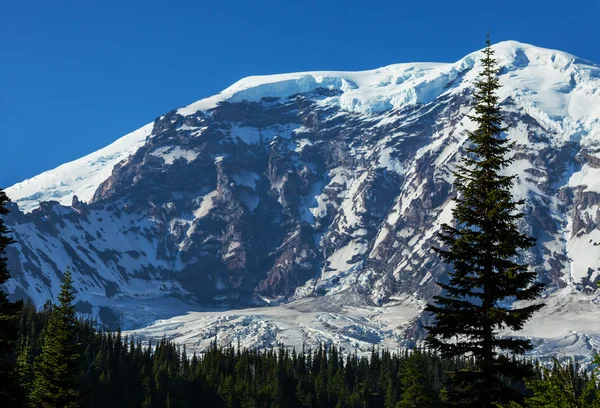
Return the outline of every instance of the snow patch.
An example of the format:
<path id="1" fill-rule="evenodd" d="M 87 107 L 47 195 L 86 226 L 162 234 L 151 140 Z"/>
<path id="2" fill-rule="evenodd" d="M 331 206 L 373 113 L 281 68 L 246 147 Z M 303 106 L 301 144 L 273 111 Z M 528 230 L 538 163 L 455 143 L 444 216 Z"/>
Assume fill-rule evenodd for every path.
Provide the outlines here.
<path id="1" fill-rule="evenodd" d="M 217 190 L 214 190 L 203 197 L 202 203 L 198 209 L 194 211 L 195 218 L 201 218 L 206 216 L 215 205 L 215 200 L 219 194 Z"/>
<path id="2" fill-rule="evenodd" d="M 162 158 L 167 165 L 172 165 L 176 160 L 183 159 L 187 162 L 193 161 L 198 155 L 198 153 L 192 150 L 184 149 L 178 146 L 167 146 L 163 147 L 160 147 L 151 152 L 150 155 Z"/>

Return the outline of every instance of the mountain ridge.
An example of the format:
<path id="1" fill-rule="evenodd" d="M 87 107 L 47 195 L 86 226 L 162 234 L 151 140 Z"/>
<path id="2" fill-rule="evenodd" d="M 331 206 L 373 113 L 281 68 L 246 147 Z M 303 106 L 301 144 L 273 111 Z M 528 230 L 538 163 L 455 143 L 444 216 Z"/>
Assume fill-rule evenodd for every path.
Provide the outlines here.
<path id="1" fill-rule="evenodd" d="M 181 115 L 190 115 L 200 110 L 215 108 L 218 103 L 231 100 L 235 101 L 260 99 L 261 94 L 281 93 L 283 97 L 290 96 L 284 93 L 287 88 L 290 94 L 310 91 L 320 86 L 336 87 L 351 91 L 351 86 L 344 76 L 386 77 L 386 70 L 390 76 L 397 75 L 420 66 L 428 70 L 473 64 L 475 57 L 482 50 L 478 50 L 453 63 L 399 63 L 364 71 L 313 71 L 245 77 L 216 95 L 205 98 L 175 110 Z M 113 166 L 136 150 L 150 133 L 152 124 L 148 124 L 120 138 L 106 147 L 94 152 L 6 188 L 13 201 L 19 203 L 22 210 L 28 212 L 37 207 L 37 202 L 56 199 L 64 205 L 70 205 L 73 196 L 77 195 L 79 200 L 86 202 L 92 197 L 89 191 L 97 188 L 99 182 L 92 183 L 82 191 L 76 187 L 65 191 L 49 191 L 45 194 L 37 194 L 44 185 L 52 184 L 56 187 L 62 187 L 66 180 L 56 177 L 56 173 L 69 173 L 74 166 L 82 161 L 89 165 L 93 161 L 108 162 L 108 166 Z M 520 50 L 534 49 L 543 54 L 547 54 L 575 64 L 598 66 L 600 65 L 561 51 L 538 47 L 516 41 L 504 41 L 492 46 L 497 50 L 509 49 L 516 52 Z M 254 96 L 248 91 L 264 85 L 272 85 L 273 89 L 255 92 Z M 365 113 L 377 108 L 392 109 L 384 103 L 366 109 Z M 292 85 L 277 88 L 276 84 L 281 82 Z M 389 83 L 400 81 L 405 82 L 405 78 L 397 76 L 395 81 Z M 125 150 L 122 155 L 113 156 L 121 150 Z M 76 177 L 82 177 L 79 173 Z"/>
<path id="2" fill-rule="evenodd" d="M 408 302 L 416 307 L 438 291 L 434 281 L 444 275 L 445 267 L 430 250 L 440 223 L 451 221 L 453 170 L 463 151 L 469 128 L 470 95 L 477 72 L 479 51 L 452 63 L 398 64 L 364 72 L 312 72 L 245 78 L 218 94 L 170 112 L 101 151 L 5 190 L 25 212 L 15 209 L 6 220 L 18 241 L 8 254 L 14 277 L 7 287 L 13 298 L 30 297 L 39 305 L 56 294 L 62 269 L 71 264 L 78 293 L 78 310 L 109 324 L 136 327 L 198 308 L 229 308 L 297 302 L 317 296 L 341 301 L 366 310 Z M 501 101 L 507 122 L 514 125 L 506 134 L 515 141 L 515 162 L 506 172 L 520 177 L 512 193 L 526 200 L 523 230 L 538 238 L 537 246 L 523 256 L 549 286 L 550 297 L 568 290 L 590 297 L 597 291 L 600 226 L 600 66 L 565 53 L 513 42 L 495 44 L 500 69 Z M 399 329 L 374 336 L 381 339 L 390 335 L 400 342 L 410 331 L 404 321 Z"/>

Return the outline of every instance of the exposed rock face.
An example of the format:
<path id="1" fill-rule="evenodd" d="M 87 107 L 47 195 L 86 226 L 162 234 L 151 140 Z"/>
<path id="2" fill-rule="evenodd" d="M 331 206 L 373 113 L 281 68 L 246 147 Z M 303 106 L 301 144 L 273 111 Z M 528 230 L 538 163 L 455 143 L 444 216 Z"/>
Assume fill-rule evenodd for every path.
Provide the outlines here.
<path id="1" fill-rule="evenodd" d="M 156 118 L 146 139 L 128 157 L 113 165 L 111 175 L 94 185 L 94 193 L 85 201 L 74 193 L 90 190 L 90 186 L 56 189 L 60 203 L 46 200 L 26 215 L 15 207 L 7 220 L 18 242 L 8 254 L 14 277 L 7 287 L 14 297 L 28 296 L 40 303 L 57 293 L 63 270 L 70 264 L 75 275 L 81 309 L 107 320 L 120 318 L 115 310 L 121 302 L 150 301 L 168 296 L 200 305 L 238 306 L 288 300 L 305 296 L 338 293 L 351 288 L 372 305 L 384 305 L 405 294 L 426 299 L 438 291 L 434 283 L 446 270 L 432 251 L 441 222 L 452 222 L 453 169 L 463 152 L 470 121 L 471 92 L 478 65 L 478 53 L 453 64 L 404 64 L 366 73 L 297 74 L 245 80 L 219 95 Z M 538 239 L 537 246 L 524 256 L 542 280 L 556 287 L 575 285 L 586 291 L 594 290 L 600 267 L 600 155 L 600 110 L 584 107 L 600 104 L 600 67 L 565 54 L 514 43 L 502 43 L 497 49 L 502 70 L 502 103 L 511 128 L 507 135 L 515 142 L 515 163 L 506 171 L 519 176 L 514 196 L 525 201 L 523 229 Z M 32 209 L 32 196 L 19 196 L 19 184 L 7 191 L 22 208 Z"/>

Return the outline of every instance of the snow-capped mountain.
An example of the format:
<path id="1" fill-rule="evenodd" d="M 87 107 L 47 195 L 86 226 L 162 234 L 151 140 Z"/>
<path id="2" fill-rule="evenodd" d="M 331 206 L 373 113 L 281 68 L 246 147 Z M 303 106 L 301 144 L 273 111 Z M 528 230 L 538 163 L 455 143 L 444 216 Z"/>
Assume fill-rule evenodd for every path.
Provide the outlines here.
<path id="1" fill-rule="evenodd" d="M 277 308 L 209 314 L 228 338 L 256 332 L 244 326 L 262 327 L 270 342 L 286 341 L 285 328 L 274 330 L 283 320 L 315 305 L 313 319 L 296 318 L 298 333 L 308 342 L 320 338 L 384 342 L 392 336 L 397 344 L 419 335 L 418 311 L 436 290 L 435 281 L 446 270 L 430 249 L 442 222 L 451 221 L 452 172 L 466 142 L 473 85 L 480 67 L 478 51 L 454 63 L 399 64 L 363 72 L 310 72 L 246 78 L 214 96 L 170 112 L 99 151 L 6 189 L 15 204 L 7 220 L 18 241 L 8 253 L 13 277 L 7 287 L 13 297 L 31 297 L 38 305 L 57 294 L 61 274 L 68 265 L 74 272 L 80 312 L 95 315 L 106 323 L 133 327 L 200 308 L 227 308 L 283 304 Z M 547 319 L 586 298 L 593 305 L 600 267 L 600 66 L 569 54 L 510 41 L 495 45 L 502 87 L 500 94 L 510 137 L 516 142 L 515 163 L 506 171 L 520 176 L 513 194 L 526 200 L 523 230 L 538 238 L 537 246 L 525 255 L 528 263 L 549 286 L 550 304 L 562 305 L 544 312 Z M 392 307 L 408 308 L 404 319 L 372 320 L 374 316 Z M 197 327 L 178 318 L 148 327 L 147 336 L 169 327 Z M 316 317 L 335 305 L 337 311 L 324 319 Z M 347 322 L 338 331 L 331 319 Z M 243 317 L 262 315 L 263 321 Z"/>

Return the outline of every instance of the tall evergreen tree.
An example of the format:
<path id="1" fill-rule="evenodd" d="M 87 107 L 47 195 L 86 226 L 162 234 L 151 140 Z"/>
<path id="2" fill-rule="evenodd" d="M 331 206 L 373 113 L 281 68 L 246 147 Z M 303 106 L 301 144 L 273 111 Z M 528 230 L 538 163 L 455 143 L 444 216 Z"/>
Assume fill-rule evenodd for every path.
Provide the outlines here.
<path id="1" fill-rule="evenodd" d="M 59 408 L 67 408 L 78 407 L 81 394 L 79 390 L 79 386 L 82 374 L 80 345 L 78 343 L 78 322 L 74 305 L 75 293 L 70 271 L 67 269 L 64 276 L 59 297 L 59 303 L 53 310 L 45 332 L 41 354 L 36 360 L 34 368 L 34 382 L 31 397 L 34 406 L 38 407 Z"/>
<path id="2" fill-rule="evenodd" d="M 450 398 L 458 405 L 482 408 L 492 407 L 495 402 L 519 400 L 520 396 L 505 384 L 502 378 L 522 378 L 529 375 L 531 367 L 509 357 L 519 355 L 532 348 L 530 340 L 499 336 L 499 330 L 507 328 L 518 332 L 534 312 L 541 308 L 541 303 L 514 309 L 506 304 L 513 300 L 534 300 L 542 293 L 543 285 L 535 280 L 536 274 L 528 270 L 527 265 L 518 261 L 520 252 L 533 246 L 534 240 L 519 231 L 517 223 L 524 215 L 517 209 L 524 201 L 514 201 L 510 190 L 516 176 L 502 176 L 502 171 L 514 160 L 508 156 L 514 144 L 506 139 L 503 134 L 507 128 L 503 126 L 497 91 L 499 87 L 498 68 L 488 35 L 482 61 L 483 70 L 476 81 L 474 115 L 470 117 L 477 125 L 477 129 L 468 135 L 470 144 L 462 163 L 454 173 L 458 195 L 453 213 L 455 226 L 444 224 L 440 233 L 442 248 L 434 248 L 442 259 L 453 267 L 447 283 L 437 282 L 443 291 L 424 309 L 433 315 L 434 321 L 428 328 L 427 345 L 438 350 L 444 357 L 473 356 L 477 364 L 452 374 L 455 395 Z"/>
<path id="3" fill-rule="evenodd" d="M 0 406 L 11 406 L 16 405 L 17 391 L 14 379 L 14 352 L 18 336 L 18 314 L 21 308 L 21 302 L 10 302 L 7 295 L 1 286 L 10 278 L 7 262 L 5 255 L 6 248 L 11 244 L 15 242 L 9 235 L 9 231 L 4 221 L 3 217 L 9 213 L 9 211 L 6 205 L 10 200 L 2 189 L 0 189 Z"/>

